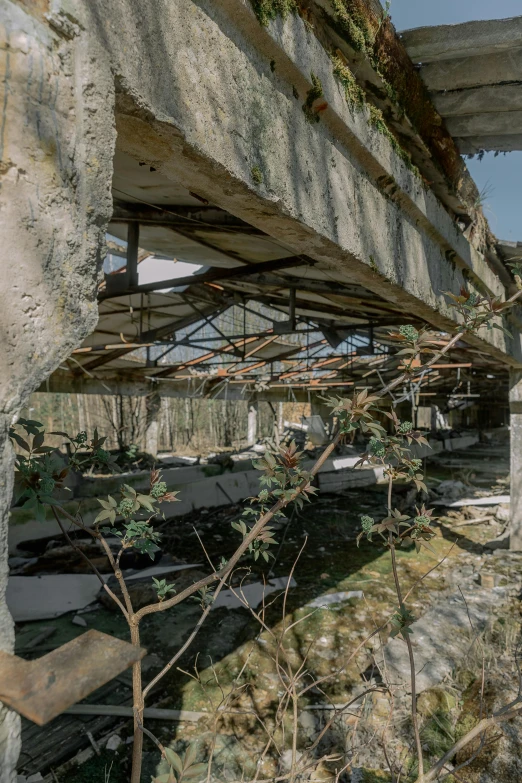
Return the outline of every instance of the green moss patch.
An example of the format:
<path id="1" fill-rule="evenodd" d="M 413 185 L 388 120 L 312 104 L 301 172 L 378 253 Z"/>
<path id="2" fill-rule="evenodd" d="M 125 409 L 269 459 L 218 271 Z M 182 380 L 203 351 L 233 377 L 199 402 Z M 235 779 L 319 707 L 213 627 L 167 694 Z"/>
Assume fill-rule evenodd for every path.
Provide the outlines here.
<path id="1" fill-rule="evenodd" d="M 267 26 L 269 22 L 279 17 L 285 19 L 291 14 L 297 12 L 298 8 L 295 0 L 251 0 L 254 11 L 259 21 L 263 26 Z"/>

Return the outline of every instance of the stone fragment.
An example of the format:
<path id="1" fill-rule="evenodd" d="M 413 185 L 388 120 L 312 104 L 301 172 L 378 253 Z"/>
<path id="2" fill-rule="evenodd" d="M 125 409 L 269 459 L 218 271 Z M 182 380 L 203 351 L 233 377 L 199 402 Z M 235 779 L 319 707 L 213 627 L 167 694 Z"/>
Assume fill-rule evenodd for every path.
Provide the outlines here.
<path id="1" fill-rule="evenodd" d="M 122 743 L 121 739 L 118 735 L 114 734 L 108 740 L 106 744 L 106 749 L 113 752 L 117 750 Z"/>

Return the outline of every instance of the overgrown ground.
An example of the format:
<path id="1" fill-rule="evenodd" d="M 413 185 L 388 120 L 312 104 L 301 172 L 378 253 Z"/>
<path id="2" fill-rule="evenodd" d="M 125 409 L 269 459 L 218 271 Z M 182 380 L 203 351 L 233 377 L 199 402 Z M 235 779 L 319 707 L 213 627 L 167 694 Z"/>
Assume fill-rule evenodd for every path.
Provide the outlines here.
<path id="1" fill-rule="evenodd" d="M 165 743 L 181 752 L 188 742 L 198 739 L 201 761 L 213 752 L 212 775 L 215 780 L 253 779 L 259 759 L 259 780 L 274 780 L 289 762 L 290 715 L 273 735 L 280 752 L 261 755 L 269 732 L 273 732 L 277 708 L 284 696 L 284 684 L 277 675 L 278 639 L 286 627 L 283 644 L 293 671 L 303 664 L 307 671 L 303 684 L 325 677 L 320 687 L 313 687 L 299 701 L 298 751 L 312 745 L 332 714 L 324 705 L 343 704 L 366 688 L 386 680 L 382 651 L 389 634 L 389 626 L 349 658 L 360 642 L 377 627 L 385 623 L 396 606 L 389 553 L 374 543 L 355 544 L 361 513 L 378 517 L 384 509 L 384 487 L 379 486 L 335 496 L 322 496 L 277 530 L 276 562 L 270 568 L 251 563 L 236 575 L 236 584 L 289 575 L 293 567 L 297 586 L 288 590 L 283 613 L 283 596 L 269 595 L 263 615 L 265 629 L 246 608 L 214 610 L 190 650 L 150 697 L 150 705 L 208 713 L 197 721 L 174 722 L 150 721 L 149 728 Z M 504 552 L 486 553 L 482 545 L 500 533 L 504 525 L 497 506 L 481 508 L 478 523 L 468 524 L 476 510 L 448 513 L 438 508 L 437 537 L 432 541 L 436 554 L 411 550 L 397 553 L 404 592 L 440 559 L 448 555 L 442 566 L 418 586 L 408 604 L 417 618 L 462 586 L 462 591 L 499 591 L 484 627 L 461 629 L 469 638 L 469 651 L 438 684 L 419 696 L 426 756 L 435 757 L 478 720 L 484 658 L 483 712 L 511 698 L 516 671 L 513 650 L 521 631 L 517 593 L 522 559 Z M 411 728 L 407 707 L 408 697 L 391 683 L 391 693 L 375 692 L 333 722 L 314 751 L 316 757 L 327 754 L 340 758 L 320 765 L 313 773 L 313 780 L 335 779 L 335 770 L 347 765 L 344 781 L 390 780 L 389 763 L 397 770 L 402 765 L 402 781 L 414 773 L 411 757 Z M 187 563 L 206 562 L 197 534 L 214 562 L 233 553 L 238 538 L 230 525 L 242 508 L 229 506 L 164 523 L 164 550 Z M 431 488 L 447 478 L 463 481 L 471 492 L 507 492 L 505 453 L 500 446 L 496 466 L 481 460 L 490 452 L 480 449 L 430 461 L 427 475 Z M 148 678 L 176 651 L 199 617 L 202 608 L 191 600 L 166 614 L 151 615 L 142 625 L 142 643 L 150 651 Z M 484 752 L 453 779 L 473 783 L 522 780 L 517 764 L 518 730 L 508 726 L 505 734 L 488 736 Z M 57 779 L 75 782 L 102 781 L 112 762 L 110 781 L 128 780 L 131 724 L 120 721 L 116 732 L 123 742 L 117 751 L 103 750 L 80 766 L 55 771 Z M 91 627 L 126 638 L 126 625 L 115 612 L 103 607 L 83 616 Z M 58 627 L 51 644 L 55 647 L 83 631 L 66 616 L 52 622 Z M 321 595 L 350 591 L 363 593 L 323 609 L 308 606 Z M 144 782 L 157 770 L 159 755 L 152 742 L 146 740 Z M 18 643 L 21 648 L 45 623 L 30 623 L 19 629 Z M 181 574 L 177 586 L 194 581 L 208 566 Z M 403 507 L 413 500 L 406 487 L 395 495 L 396 506 Z M 149 602 L 148 588 L 137 585 L 134 598 Z M 106 696 L 106 703 L 115 703 L 117 691 Z M 456 762 L 468 759 L 467 750 Z M 89 701 L 100 702 L 96 693 Z"/>

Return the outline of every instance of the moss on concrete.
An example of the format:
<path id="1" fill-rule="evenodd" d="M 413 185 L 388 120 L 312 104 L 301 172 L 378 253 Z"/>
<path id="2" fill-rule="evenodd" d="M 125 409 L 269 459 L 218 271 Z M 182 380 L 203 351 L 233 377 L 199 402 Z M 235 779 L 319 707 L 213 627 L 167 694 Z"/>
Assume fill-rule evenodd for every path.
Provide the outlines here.
<path id="1" fill-rule="evenodd" d="M 263 26 L 267 26 L 269 22 L 279 17 L 284 19 L 290 15 L 298 11 L 297 3 L 293 0 L 251 0 L 254 11 L 259 21 Z"/>
<path id="2" fill-rule="evenodd" d="M 440 116 L 433 105 L 426 87 L 397 35 L 389 18 L 380 17 L 371 10 L 363 0 L 334 0 L 336 28 L 352 47 L 366 56 L 382 80 L 384 92 L 399 110 L 399 116 L 405 113 L 414 126 L 433 156 L 434 161 L 445 175 L 451 185 L 456 185 L 463 171 L 463 164 L 458 151 Z"/>
<path id="3" fill-rule="evenodd" d="M 351 107 L 362 109 L 366 101 L 364 92 L 359 86 L 351 69 L 342 60 L 338 55 L 334 55 L 332 58 L 334 76 L 336 76 L 343 87 L 346 100 Z"/>
<path id="4" fill-rule="evenodd" d="M 369 121 L 370 125 L 380 133 L 387 138 L 396 153 L 406 165 L 408 169 L 417 176 L 421 176 L 418 168 L 412 161 L 410 154 L 402 147 L 396 137 L 392 132 L 386 122 L 382 111 L 375 106 L 370 104 L 369 109 L 370 114 Z"/>
<path id="5" fill-rule="evenodd" d="M 371 20 L 365 7 L 361 0 L 352 0 L 350 3 L 345 0 L 333 0 L 332 3 L 335 14 L 335 19 L 338 29 L 342 32 L 343 36 L 352 46 L 356 50 L 372 56 L 372 48 L 375 41 L 376 31 L 375 26 L 371 24 Z"/>
<path id="6" fill-rule="evenodd" d="M 263 173 L 259 166 L 256 165 L 252 167 L 251 172 L 252 180 L 253 180 L 255 184 L 259 185 L 263 182 L 264 176 L 263 178 Z"/>

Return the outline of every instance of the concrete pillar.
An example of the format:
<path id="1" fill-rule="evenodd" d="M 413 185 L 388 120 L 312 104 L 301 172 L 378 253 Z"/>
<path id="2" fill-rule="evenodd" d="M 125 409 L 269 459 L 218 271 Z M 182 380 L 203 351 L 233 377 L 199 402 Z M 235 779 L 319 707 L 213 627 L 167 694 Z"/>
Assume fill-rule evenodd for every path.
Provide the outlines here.
<path id="1" fill-rule="evenodd" d="M 257 425 L 258 409 L 258 405 L 257 401 L 250 403 L 248 413 L 247 435 L 247 439 L 248 445 L 255 445 L 257 438 Z"/>
<path id="2" fill-rule="evenodd" d="M 509 545 L 512 550 L 522 550 L 522 372 L 511 370 L 510 375 L 510 391 L 509 395 L 510 409 L 510 509 L 511 516 L 510 525 L 510 536 Z"/>
<path id="3" fill-rule="evenodd" d="M 98 276 L 104 251 L 104 237 L 112 209 L 110 190 L 115 141 L 113 79 L 102 48 L 74 18 L 73 4 L 69 13 L 49 13 L 44 18 L 42 3 L 27 4 L 33 13 L 8 0 L 1 0 L 0 51 L 0 101 L 4 109 L 0 132 L 0 281 L 0 551 L 0 649 L 12 653 L 14 640 L 13 625 L 5 601 L 7 574 L 7 529 L 13 479 L 13 453 L 8 436 L 8 426 L 14 422 L 28 397 L 93 329 L 98 317 L 96 294 Z M 19 717 L 0 705 L 0 783 L 14 783 L 20 744 Z"/>
<path id="4" fill-rule="evenodd" d="M 158 392 L 154 391 L 146 397 L 146 420 L 145 443 L 145 451 L 157 458 L 159 438 L 159 418 L 161 407 L 161 398 Z"/>

